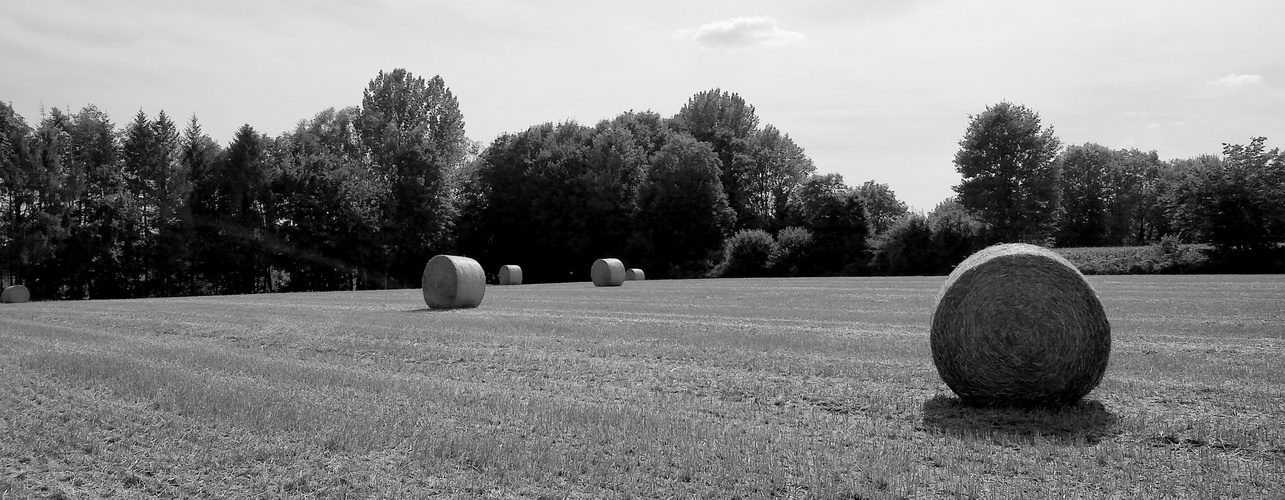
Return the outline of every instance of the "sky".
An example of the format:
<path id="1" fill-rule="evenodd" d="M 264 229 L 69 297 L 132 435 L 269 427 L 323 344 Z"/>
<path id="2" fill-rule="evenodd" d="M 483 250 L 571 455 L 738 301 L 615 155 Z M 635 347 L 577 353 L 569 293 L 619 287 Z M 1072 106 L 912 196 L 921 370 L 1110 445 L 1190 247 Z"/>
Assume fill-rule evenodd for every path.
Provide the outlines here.
<path id="1" fill-rule="evenodd" d="M 485 145 L 503 133 L 521 131 L 535 124 L 573 120 L 588 126 L 631 110 L 672 116 L 696 93 L 717 88 L 738 94 L 755 109 L 762 125 L 771 124 L 789 135 L 813 159 L 819 173 L 840 173 L 851 186 L 871 180 L 885 184 L 914 209 L 929 211 L 960 181 L 952 162 L 970 117 L 1001 101 L 1027 106 L 1067 145 L 1093 142 L 1109 147 L 1155 150 L 1163 160 L 1221 153 L 1223 143 L 1243 144 L 1264 135 L 1269 148 L 1285 146 L 1285 4 L 1276 0 L 1189 1 L 1185 0 L 918 0 L 722 1 L 656 0 L 646 2 L 598 1 L 225 0 L 211 1 L 16 0 L 0 2 L 0 96 L 34 127 L 43 109 L 97 106 L 121 128 L 141 110 L 152 118 L 161 110 L 182 124 L 195 115 L 205 132 L 225 145 L 243 123 L 275 137 L 325 109 L 359 105 L 364 87 L 380 72 L 401 68 L 426 79 L 439 74 L 458 100 L 469 138 Z"/>

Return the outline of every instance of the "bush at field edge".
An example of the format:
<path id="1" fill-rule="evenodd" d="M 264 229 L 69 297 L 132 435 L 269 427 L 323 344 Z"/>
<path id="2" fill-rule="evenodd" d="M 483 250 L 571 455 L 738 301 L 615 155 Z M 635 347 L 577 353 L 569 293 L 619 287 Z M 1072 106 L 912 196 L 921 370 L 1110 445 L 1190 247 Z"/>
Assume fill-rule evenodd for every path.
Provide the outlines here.
<path id="1" fill-rule="evenodd" d="M 1212 272 L 1210 259 L 1207 253 L 1212 249 L 1208 245 L 1186 244 L 1167 241 L 1150 246 L 1061 248 L 1053 249 L 1071 262 L 1085 275 L 1154 274 L 1186 274 Z"/>

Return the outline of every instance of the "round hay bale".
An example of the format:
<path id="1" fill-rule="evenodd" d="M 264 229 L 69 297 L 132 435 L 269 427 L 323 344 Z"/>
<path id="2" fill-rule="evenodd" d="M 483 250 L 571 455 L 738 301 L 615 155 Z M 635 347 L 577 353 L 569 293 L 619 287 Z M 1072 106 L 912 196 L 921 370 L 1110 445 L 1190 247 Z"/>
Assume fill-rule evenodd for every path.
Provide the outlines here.
<path id="1" fill-rule="evenodd" d="M 637 281 L 645 280 L 645 274 L 642 269 L 636 268 L 631 268 L 626 270 L 626 280 L 630 281 L 639 280 Z"/>
<path id="2" fill-rule="evenodd" d="M 498 272 L 498 281 L 499 285 L 521 285 L 523 277 L 521 268 L 516 265 L 503 265 Z"/>
<path id="3" fill-rule="evenodd" d="M 933 361 L 943 381 L 965 402 L 972 405 L 1059 406 L 1075 404 L 1099 384 L 1107 368 L 1111 341 L 1109 322 L 1096 292 L 1070 262 L 1050 250 L 1027 244 L 1005 244 L 988 247 L 969 257 L 951 273 L 940 292 L 932 318 L 930 339 Z"/>
<path id="4" fill-rule="evenodd" d="M 432 309 L 445 309 L 477 307 L 482 302 L 485 292 L 485 274 L 479 263 L 471 258 L 449 255 L 438 255 L 429 260 L 424 270 L 422 282 L 424 302 Z"/>
<path id="5" fill-rule="evenodd" d="M 619 286 L 623 284 L 626 275 L 624 266 L 620 260 L 612 258 L 596 259 L 591 268 L 591 277 L 595 286 L 603 287 L 608 286 Z"/>
<path id="6" fill-rule="evenodd" d="M 0 303 L 24 303 L 30 301 L 30 292 L 24 285 L 13 285 L 3 289 L 0 293 Z"/>

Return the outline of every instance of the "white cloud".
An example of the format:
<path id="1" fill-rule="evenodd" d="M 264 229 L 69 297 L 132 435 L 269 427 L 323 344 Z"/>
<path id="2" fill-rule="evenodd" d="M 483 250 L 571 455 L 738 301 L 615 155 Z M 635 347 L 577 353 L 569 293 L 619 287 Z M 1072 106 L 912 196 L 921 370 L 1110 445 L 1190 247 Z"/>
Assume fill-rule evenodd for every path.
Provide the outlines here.
<path id="1" fill-rule="evenodd" d="M 1154 122 L 1148 124 L 1144 126 L 1144 128 L 1149 129 L 1158 129 L 1164 127 L 1159 123 L 1154 123 Z"/>
<path id="2" fill-rule="evenodd" d="M 674 36 L 681 38 L 690 38 L 703 46 L 713 48 L 742 48 L 756 46 L 767 46 L 784 45 L 801 40 L 806 37 L 801 33 L 782 29 L 773 17 L 756 16 L 754 17 L 740 17 L 705 24 L 694 30 L 679 30 Z"/>
<path id="3" fill-rule="evenodd" d="M 1264 79 L 1259 75 L 1243 74 L 1232 73 L 1223 77 L 1205 82 L 1210 85 L 1225 87 L 1239 87 L 1259 83 Z"/>

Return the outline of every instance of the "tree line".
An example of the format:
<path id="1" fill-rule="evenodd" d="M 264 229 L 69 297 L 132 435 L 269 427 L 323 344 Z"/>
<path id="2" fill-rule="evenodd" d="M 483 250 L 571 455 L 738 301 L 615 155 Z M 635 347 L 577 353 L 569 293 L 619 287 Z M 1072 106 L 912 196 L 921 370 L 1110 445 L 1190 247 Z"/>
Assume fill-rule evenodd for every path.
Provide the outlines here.
<path id="1" fill-rule="evenodd" d="M 954 187 L 957 197 L 937 209 L 972 219 L 964 233 L 978 244 L 1017 241 L 1061 247 L 1127 246 L 1152 244 L 1201 243 L 1212 246 L 1214 256 L 1225 264 L 1240 261 L 1239 270 L 1269 270 L 1281 267 L 1281 244 L 1285 242 L 1285 150 L 1265 148 L 1265 137 L 1253 137 L 1247 145 L 1224 143 L 1222 154 L 1161 161 L 1155 151 L 1108 148 L 1092 142 L 1063 148 L 1052 127 L 1043 127 L 1038 113 L 1024 106 L 1001 102 L 972 117 L 954 161 L 962 181 Z M 911 217 L 898 228 L 900 234 L 922 233 L 924 222 L 932 222 L 932 213 L 923 222 Z"/>
<path id="2" fill-rule="evenodd" d="M 956 195 L 927 214 L 912 213 L 884 183 L 848 186 L 839 174 L 818 174 L 812 160 L 784 131 L 760 122 L 753 107 L 736 94 L 716 88 L 693 95 L 674 116 L 630 111 L 589 126 L 572 121 L 538 124 L 482 144 L 468 140 L 457 101 L 440 76 L 426 79 L 400 69 L 379 73 L 364 89 L 360 106 L 324 110 L 274 138 L 244 124 L 225 147 L 205 134 L 195 116 L 181 126 L 162 111 L 152 118 L 141 111 L 120 129 L 92 104 L 75 113 L 51 108 L 33 127 L 0 102 L 0 248 L 4 283 L 24 283 L 38 299 L 109 298 L 418 286 L 424 262 L 438 252 L 474 256 L 490 271 L 504 264 L 521 264 L 529 282 L 585 280 L 592 259 L 614 255 L 658 278 L 940 273 L 986 243 L 1028 241 L 1068 246 L 1146 244 L 1173 237 L 1236 249 L 1272 249 L 1283 239 L 1282 153 L 1255 137 L 1248 146 L 1226 145 L 1223 155 L 1165 162 L 1150 153 L 1087 144 L 1064 148 L 1031 110 L 1003 102 L 972 118 L 954 163 L 962 178 Z"/>
<path id="3" fill-rule="evenodd" d="M 1162 161 L 1155 151 L 1109 148 L 1092 142 L 1063 147 L 1052 126 L 1044 127 L 1038 113 L 1024 106 L 1001 101 L 971 118 L 953 161 L 961 181 L 954 186 L 955 196 L 940 203 L 928 214 L 906 213 L 873 241 L 873 266 L 884 274 L 944 274 L 969 254 L 992 243 L 1023 242 L 1052 247 L 1107 247 L 1153 245 L 1162 254 L 1181 253 L 1180 245 L 1198 243 L 1207 246 L 1208 270 L 1244 272 L 1285 271 L 1285 151 L 1265 148 L 1265 137 L 1253 137 L 1248 144 L 1223 144 L 1222 154 Z"/>
<path id="4" fill-rule="evenodd" d="M 364 89 L 361 107 L 325 110 L 274 139 L 244 124 L 225 148 L 205 134 L 194 116 L 182 128 L 162 110 L 153 119 L 141 111 L 119 132 L 104 112 L 91 105 L 74 114 L 52 108 L 33 129 L 7 105 L 0 104 L 0 220 L 5 281 L 25 284 L 37 299 L 107 298 L 392 287 L 416 284 L 427 254 L 450 247 L 455 217 L 452 175 L 471 154 L 456 100 L 440 77 L 425 80 L 400 69 L 381 73 Z"/>

